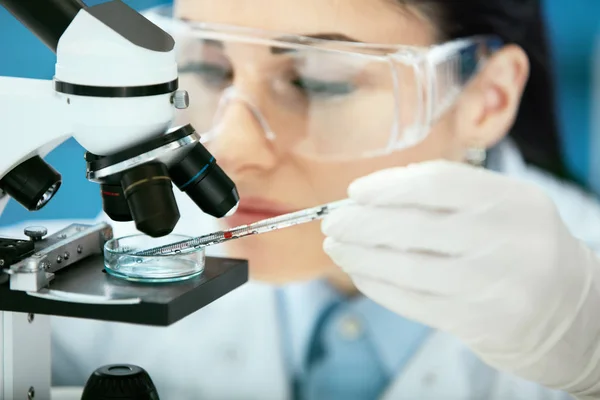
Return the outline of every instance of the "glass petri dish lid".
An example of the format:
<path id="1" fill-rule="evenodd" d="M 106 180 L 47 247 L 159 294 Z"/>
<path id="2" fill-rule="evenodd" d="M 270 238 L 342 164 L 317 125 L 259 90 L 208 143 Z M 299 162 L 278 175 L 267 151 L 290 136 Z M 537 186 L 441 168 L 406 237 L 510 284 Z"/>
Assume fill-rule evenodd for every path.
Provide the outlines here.
<path id="1" fill-rule="evenodd" d="M 165 255 L 156 255 L 144 256 L 136 255 L 137 252 L 151 248 L 189 239 L 188 236 L 172 234 L 157 238 L 153 238 L 142 234 L 110 239 L 104 246 L 104 263 L 106 272 L 113 276 L 130 281 L 154 283 L 180 281 L 193 278 L 199 275 L 203 272 L 205 264 L 205 253 L 204 248 L 199 248 L 189 251 Z"/>

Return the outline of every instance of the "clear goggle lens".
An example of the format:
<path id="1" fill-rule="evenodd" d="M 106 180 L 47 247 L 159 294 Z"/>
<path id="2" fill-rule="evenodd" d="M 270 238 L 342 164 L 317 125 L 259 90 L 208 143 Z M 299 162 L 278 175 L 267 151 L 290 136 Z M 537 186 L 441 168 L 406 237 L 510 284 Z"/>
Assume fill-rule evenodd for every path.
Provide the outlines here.
<path id="1" fill-rule="evenodd" d="M 488 56 L 502 44 L 495 37 L 478 37 L 450 42 L 429 48 L 373 45 L 316 39 L 243 28 L 184 22 L 154 14 L 154 21 L 172 34 L 177 44 L 180 87 L 189 92 L 191 103 L 184 116 L 208 141 L 225 132 L 245 134 L 244 129 L 259 129 L 276 148 L 322 159 L 356 158 L 380 155 L 415 145 L 424 139 L 435 121 L 453 104 L 463 88 L 474 75 Z"/>

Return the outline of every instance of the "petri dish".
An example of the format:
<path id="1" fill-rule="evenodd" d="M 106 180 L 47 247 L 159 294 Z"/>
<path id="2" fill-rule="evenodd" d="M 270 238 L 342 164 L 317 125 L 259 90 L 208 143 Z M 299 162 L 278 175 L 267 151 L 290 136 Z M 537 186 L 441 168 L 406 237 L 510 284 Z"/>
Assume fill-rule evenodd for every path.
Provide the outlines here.
<path id="1" fill-rule="evenodd" d="M 205 250 L 201 247 L 189 251 L 165 255 L 138 256 L 134 253 L 147 249 L 189 239 L 189 236 L 172 234 L 158 238 L 154 238 L 140 234 L 111 239 L 104 244 L 104 263 L 106 272 L 113 276 L 134 282 L 163 283 L 180 281 L 190 279 L 199 275 L 203 272 L 205 264 Z"/>

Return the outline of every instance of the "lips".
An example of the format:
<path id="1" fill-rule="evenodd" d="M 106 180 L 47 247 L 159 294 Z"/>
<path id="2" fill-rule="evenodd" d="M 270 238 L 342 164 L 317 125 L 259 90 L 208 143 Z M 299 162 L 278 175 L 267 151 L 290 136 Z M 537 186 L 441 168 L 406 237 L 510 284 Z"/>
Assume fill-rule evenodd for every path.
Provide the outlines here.
<path id="1" fill-rule="evenodd" d="M 236 213 L 230 217 L 225 218 L 224 221 L 231 227 L 242 225 L 246 225 L 265 219 L 274 217 L 295 211 L 293 208 L 284 204 L 260 198 L 245 198 L 241 199 Z"/>

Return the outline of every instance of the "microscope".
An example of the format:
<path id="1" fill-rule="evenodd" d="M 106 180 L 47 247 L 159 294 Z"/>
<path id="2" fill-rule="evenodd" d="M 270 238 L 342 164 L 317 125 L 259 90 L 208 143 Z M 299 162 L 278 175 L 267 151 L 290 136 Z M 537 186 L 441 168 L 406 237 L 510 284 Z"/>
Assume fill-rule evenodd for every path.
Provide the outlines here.
<path id="1" fill-rule="evenodd" d="M 10 197 L 32 212 L 40 209 L 50 202 L 61 186 L 61 175 L 43 160 L 45 156 L 71 136 L 84 147 L 88 179 L 98 184 L 104 211 L 112 221 L 133 221 L 138 231 L 150 237 L 162 237 L 172 232 L 180 217 L 173 190 L 186 192 L 203 213 L 219 218 L 235 212 L 239 199 L 235 185 L 200 141 L 200 136 L 191 125 L 172 127 L 177 110 L 186 108 L 190 100 L 186 91 L 179 88 L 174 38 L 119 0 L 111 0 L 91 7 L 78 0 L 0 0 L 0 4 L 56 53 L 55 77 L 51 80 L 0 77 L 0 214 Z M 104 272 L 103 245 L 114 236 L 111 224 L 101 223 L 96 225 L 73 224 L 51 234 L 43 227 L 29 227 L 24 232 L 30 239 L 0 238 L 0 399 L 50 399 L 50 315 L 159 326 L 168 326 L 214 301 L 248 281 L 248 263 L 244 260 L 207 257 L 203 274 L 183 282 L 151 285 L 120 280 Z M 90 379 L 98 388 L 109 378 L 142 380 L 143 371 L 135 365 L 98 369 Z"/>

